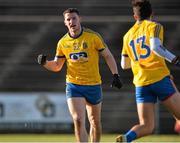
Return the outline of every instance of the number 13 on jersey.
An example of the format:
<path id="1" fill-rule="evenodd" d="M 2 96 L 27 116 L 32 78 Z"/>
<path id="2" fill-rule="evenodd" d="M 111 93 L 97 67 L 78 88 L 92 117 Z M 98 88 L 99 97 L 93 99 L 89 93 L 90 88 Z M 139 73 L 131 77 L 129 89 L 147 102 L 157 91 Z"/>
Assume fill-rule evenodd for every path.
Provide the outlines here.
<path id="1" fill-rule="evenodd" d="M 151 52 L 150 47 L 147 45 L 145 43 L 146 36 L 142 36 L 136 39 L 131 40 L 129 46 L 130 44 L 130 46 L 132 49 L 134 55 L 135 61 L 139 61 L 139 59 L 145 59 L 149 57 Z M 141 47 L 140 52 L 141 50 L 141 49 L 146 51 L 142 53 L 144 54 L 140 53 L 142 52 L 138 53 L 136 47 L 139 43 L 140 45 L 140 49 Z"/>

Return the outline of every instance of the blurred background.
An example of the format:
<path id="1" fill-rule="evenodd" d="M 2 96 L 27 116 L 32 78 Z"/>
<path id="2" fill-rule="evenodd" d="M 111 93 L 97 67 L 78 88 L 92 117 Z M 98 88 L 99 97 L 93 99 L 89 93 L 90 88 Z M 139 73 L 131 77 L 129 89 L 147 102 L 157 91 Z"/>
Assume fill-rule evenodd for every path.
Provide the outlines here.
<path id="1" fill-rule="evenodd" d="M 72 121 L 68 111 L 65 96 L 65 78 L 66 70 L 65 65 L 62 71 L 58 73 L 54 73 L 46 70 L 37 64 L 37 55 L 41 53 L 47 54 L 49 59 L 53 59 L 56 49 L 56 45 L 58 41 L 67 31 L 63 22 L 62 12 L 67 8 L 72 7 L 78 8 L 83 19 L 83 25 L 100 33 L 109 47 L 117 62 L 121 78 L 124 83 L 124 87 L 120 90 L 110 88 L 110 84 L 112 76 L 108 68 L 103 59 L 100 60 L 100 71 L 102 76 L 104 97 L 102 112 L 103 133 L 122 133 L 126 131 L 133 125 L 138 122 L 134 93 L 134 87 L 132 83 L 132 75 L 131 71 L 123 71 L 120 67 L 120 56 L 122 45 L 122 37 L 134 23 L 132 15 L 131 4 L 131 0 L 50 0 L 0 0 L 0 133 L 73 133 L 73 128 Z M 155 17 L 164 27 L 165 37 L 165 41 L 164 45 L 175 54 L 180 56 L 180 35 L 180 0 L 150 0 L 154 11 Z M 156 126 L 155 133 L 160 134 L 175 134 L 174 127 L 175 121 L 163 106 L 159 103 L 156 108 Z M 176 83 L 177 87 L 180 88 L 180 69 L 172 65 L 168 64 Z"/>

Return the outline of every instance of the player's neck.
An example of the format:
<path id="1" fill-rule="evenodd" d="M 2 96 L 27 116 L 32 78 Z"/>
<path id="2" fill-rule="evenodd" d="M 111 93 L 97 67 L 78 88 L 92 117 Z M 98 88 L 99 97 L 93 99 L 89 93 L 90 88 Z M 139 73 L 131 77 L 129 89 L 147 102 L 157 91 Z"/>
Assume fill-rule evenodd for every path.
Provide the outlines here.
<path id="1" fill-rule="evenodd" d="M 142 21 L 146 20 L 150 20 L 151 22 L 152 18 L 150 17 L 142 20 L 140 19 L 135 20 L 138 22 L 136 23 L 142 23 Z"/>
<path id="2" fill-rule="evenodd" d="M 75 38 L 79 37 L 80 36 L 82 32 L 82 28 L 81 27 L 76 31 L 69 31 L 69 33 L 70 37 Z"/>

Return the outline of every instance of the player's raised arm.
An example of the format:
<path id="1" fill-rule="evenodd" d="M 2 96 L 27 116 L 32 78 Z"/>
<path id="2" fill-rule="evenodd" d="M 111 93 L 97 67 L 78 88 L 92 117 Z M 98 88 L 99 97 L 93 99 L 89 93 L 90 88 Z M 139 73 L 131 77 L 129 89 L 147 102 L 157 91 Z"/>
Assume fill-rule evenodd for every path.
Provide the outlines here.
<path id="1" fill-rule="evenodd" d="M 150 48 L 153 52 L 167 60 L 169 62 L 174 64 L 178 66 L 180 66 L 180 61 L 179 57 L 175 55 L 169 51 L 164 47 L 163 46 L 160 39 L 156 37 L 152 38 L 150 40 Z"/>
<path id="2" fill-rule="evenodd" d="M 65 62 L 65 58 L 56 58 L 53 60 L 49 61 L 47 60 L 47 56 L 42 54 L 41 54 L 39 55 L 38 56 L 38 63 L 47 69 L 54 72 L 57 72 L 61 70 Z"/>

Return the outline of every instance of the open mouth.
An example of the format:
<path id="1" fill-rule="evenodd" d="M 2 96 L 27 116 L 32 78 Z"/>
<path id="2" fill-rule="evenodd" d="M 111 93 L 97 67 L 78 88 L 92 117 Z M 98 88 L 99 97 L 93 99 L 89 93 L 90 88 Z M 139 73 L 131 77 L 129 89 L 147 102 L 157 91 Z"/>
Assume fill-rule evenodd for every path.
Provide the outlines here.
<path id="1" fill-rule="evenodd" d="M 69 27 L 74 28 L 77 27 L 75 26 L 77 25 L 73 25 Z"/>

